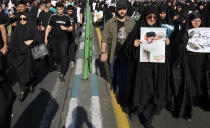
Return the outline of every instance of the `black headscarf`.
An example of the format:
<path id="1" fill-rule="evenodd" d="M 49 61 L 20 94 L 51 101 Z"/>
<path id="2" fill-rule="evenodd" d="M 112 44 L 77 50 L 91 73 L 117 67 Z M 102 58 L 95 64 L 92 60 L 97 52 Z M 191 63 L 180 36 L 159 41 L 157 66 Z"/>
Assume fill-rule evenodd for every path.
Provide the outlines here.
<path id="1" fill-rule="evenodd" d="M 149 5 L 146 9 L 146 11 L 145 15 L 148 16 L 150 14 L 156 14 L 157 16 L 158 12 L 158 8 L 155 6 Z"/>
<path id="2" fill-rule="evenodd" d="M 200 14 L 201 13 L 195 12 L 191 12 L 193 13 L 190 13 L 187 27 L 186 29 L 190 29 L 193 28 L 191 21 L 195 19 L 200 18 L 201 19 L 201 23 L 200 27 L 204 26 L 203 25 L 202 18 Z"/>
<path id="3" fill-rule="evenodd" d="M 40 34 L 40 33 L 37 28 L 35 24 L 32 22 L 31 21 L 28 17 L 27 13 L 25 12 L 23 12 L 23 14 L 22 12 L 18 18 L 22 15 L 26 16 L 27 20 L 27 23 L 24 25 L 21 24 L 19 20 L 17 23 L 17 25 L 15 29 L 12 34 L 12 45 L 13 43 L 12 49 L 14 57 L 15 56 L 17 56 L 22 57 L 19 55 L 23 55 L 26 54 L 26 44 L 25 46 L 24 41 L 30 40 L 34 40 L 34 41 L 33 45 L 35 42 L 40 42 L 41 37 Z M 21 61 L 24 57 L 22 59 L 14 58 L 18 60 L 15 61 Z M 31 47 L 32 45 L 28 46 Z"/>
<path id="4" fill-rule="evenodd" d="M 146 7 L 144 15 L 143 13 L 140 19 L 139 23 L 136 23 L 142 27 L 150 27 L 150 24 L 149 26 L 146 20 L 146 16 L 150 15 L 151 14 L 156 14 L 154 15 L 158 16 L 158 8 L 155 6 L 150 5 Z M 155 21 L 157 22 L 153 25 L 151 26 L 154 27 L 158 27 L 159 25 L 158 26 L 158 21 Z"/>

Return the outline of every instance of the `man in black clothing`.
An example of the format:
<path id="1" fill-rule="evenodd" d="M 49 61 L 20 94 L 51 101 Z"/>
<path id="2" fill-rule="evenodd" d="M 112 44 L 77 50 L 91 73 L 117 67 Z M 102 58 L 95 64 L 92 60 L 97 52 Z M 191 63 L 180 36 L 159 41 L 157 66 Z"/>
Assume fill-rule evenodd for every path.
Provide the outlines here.
<path id="1" fill-rule="evenodd" d="M 13 92 L 12 92 L 10 87 L 6 84 L 5 67 L 5 56 L 4 56 L 7 52 L 7 40 L 6 29 L 2 17 L 0 17 L 0 127 L 3 128 L 9 128 L 10 126 L 11 116 L 12 110 L 12 106 L 14 99 L 13 100 L 14 96 Z"/>
<path id="2" fill-rule="evenodd" d="M 70 18 L 72 26 L 73 26 L 73 34 L 75 40 L 76 38 L 77 24 L 77 18 L 74 6 L 70 5 L 67 7 L 67 14 Z"/>
<path id="3" fill-rule="evenodd" d="M 38 23 L 39 29 L 42 33 L 42 41 L 44 41 L 44 34 L 47 27 L 48 23 L 49 20 L 51 15 L 54 14 L 53 12 L 48 9 L 47 4 L 48 3 L 42 2 L 40 5 L 40 9 L 42 10 L 39 15 L 38 19 Z"/>
<path id="4" fill-rule="evenodd" d="M 74 6 L 70 5 L 67 7 L 67 13 L 70 18 L 72 26 L 73 26 L 73 32 L 69 32 L 69 37 L 68 35 L 69 39 L 69 47 L 68 54 L 70 61 L 70 68 L 73 69 L 74 67 L 75 58 L 77 49 L 77 46 L 75 42 L 77 29 L 77 17 L 75 11 Z"/>
<path id="5" fill-rule="evenodd" d="M 32 15 L 35 17 L 37 17 L 38 11 L 39 9 L 38 2 L 39 1 L 35 0 L 33 2 L 33 4 L 31 8 Z"/>
<path id="6" fill-rule="evenodd" d="M 71 24 L 70 17 L 64 14 L 63 15 L 64 7 L 63 3 L 59 2 L 56 5 L 57 13 L 59 14 L 55 14 L 50 17 L 49 23 L 46 30 L 45 35 L 45 43 L 47 46 L 48 42 L 48 37 L 50 32 L 52 32 L 52 37 L 51 46 L 53 50 L 52 52 L 54 60 L 59 67 L 60 65 L 61 71 L 61 73 L 59 77 L 62 83 L 63 82 L 65 81 L 64 76 L 67 71 L 68 63 L 67 65 L 67 60 L 68 42 L 68 32 L 72 32 L 73 30 L 73 28 Z"/>

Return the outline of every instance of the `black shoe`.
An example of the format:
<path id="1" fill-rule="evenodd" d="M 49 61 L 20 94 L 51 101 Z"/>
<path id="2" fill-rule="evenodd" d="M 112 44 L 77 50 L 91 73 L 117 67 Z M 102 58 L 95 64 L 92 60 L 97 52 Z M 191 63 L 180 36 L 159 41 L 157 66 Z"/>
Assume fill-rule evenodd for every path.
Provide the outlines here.
<path id="1" fill-rule="evenodd" d="M 60 82 L 65 82 L 64 75 L 62 74 L 60 74 L 59 79 L 60 77 Z"/>
<path id="2" fill-rule="evenodd" d="M 139 118 L 140 121 L 145 128 L 154 128 L 150 122 L 149 124 L 149 122 L 143 114 L 141 113 L 142 114 L 138 114 Z"/>
<path id="3" fill-rule="evenodd" d="M 22 93 L 20 93 L 19 100 L 21 102 L 23 102 L 24 101 L 26 97 L 26 93 L 24 92 Z"/>

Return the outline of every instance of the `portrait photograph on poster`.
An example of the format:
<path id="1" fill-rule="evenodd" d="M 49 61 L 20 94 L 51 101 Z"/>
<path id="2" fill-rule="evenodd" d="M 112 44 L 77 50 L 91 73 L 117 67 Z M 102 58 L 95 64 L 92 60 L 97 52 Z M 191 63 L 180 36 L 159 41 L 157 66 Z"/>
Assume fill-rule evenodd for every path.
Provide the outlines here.
<path id="1" fill-rule="evenodd" d="M 141 32 L 140 39 L 142 42 L 142 44 L 140 46 L 140 62 L 146 62 L 161 63 L 165 63 L 165 44 L 166 32 L 166 28 L 161 28 L 141 27 Z"/>
<path id="2" fill-rule="evenodd" d="M 186 45 L 187 51 L 195 52 L 206 53 L 210 53 L 210 28 L 196 28 L 188 30 L 188 34 L 189 38 L 187 46 Z"/>

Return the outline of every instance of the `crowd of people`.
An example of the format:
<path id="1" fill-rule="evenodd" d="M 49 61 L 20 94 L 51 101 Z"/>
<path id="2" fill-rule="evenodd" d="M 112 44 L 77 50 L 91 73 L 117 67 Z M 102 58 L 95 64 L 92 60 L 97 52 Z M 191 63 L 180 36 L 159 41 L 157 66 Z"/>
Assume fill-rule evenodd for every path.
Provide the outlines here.
<path id="1" fill-rule="evenodd" d="M 14 70 L 20 90 L 19 97 L 19 101 L 23 102 L 27 96 L 28 93 L 33 92 L 35 87 L 40 81 L 44 77 L 42 73 L 44 72 L 43 65 L 49 69 L 46 73 L 56 70 L 59 74 L 60 82 L 65 82 L 65 75 L 69 68 L 73 69 L 74 65 L 77 48 L 77 40 L 81 33 L 80 27 L 83 23 L 83 15 L 85 7 L 85 1 L 76 1 L 70 0 L 66 1 L 36 0 L 11 0 L 7 1 L 1 1 L 0 6 L 0 34 L 1 32 L 0 41 L 0 105 L 0 128 L 9 128 L 11 119 L 13 102 L 16 98 L 16 96 L 7 82 L 8 77 L 7 73 Z"/>
<path id="2" fill-rule="evenodd" d="M 210 111 L 209 86 L 209 52 L 200 52 L 190 51 L 187 49 L 189 40 L 196 33 L 195 31 L 188 33 L 189 30 L 194 29 L 204 28 L 208 29 L 210 25 L 210 3 L 207 1 L 199 1 L 183 0 L 185 1 L 170 0 L 154 1 L 156 0 L 140 1 L 125 1 L 121 0 L 117 2 L 107 1 L 103 4 L 100 2 L 96 1 L 93 8 L 95 12 L 103 11 L 103 15 L 104 27 L 102 35 L 101 48 L 101 56 L 100 60 L 109 64 L 112 87 L 116 95 L 117 100 L 125 112 L 127 112 L 132 118 L 132 114 L 137 114 L 142 124 L 147 128 L 153 128 L 152 121 L 155 114 L 160 114 L 161 110 L 165 108 L 172 113 L 175 118 L 182 118 L 191 121 L 193 114 L 193 106 L 199 107 L 206 111 Z M 153 29 L 160 28 L 164 24 L 170 25 L 174 27 L 172 34 L 164 39 L 165 45 L 165 59 L 164 63 L 152 62 L 141 62 L 141 54 L 143 54 L 141 47 L 145 46 L 145 43 L 149 44 L 155 40 L 157 40 L 157 36 Z M 196 44 L 206 43 L 207 38 L 203 40 L 195 40 Z M 141 33 L 143 33 L 146 27 L 150 31 L 142 38 Z M 207 36 L 197 32 L 197 38 L 202 36 L 202 38 Z M 200 49 L 191 43 L 189 45 L 195 49 Z M 156 56 L 157 60 L 164 56 Z M 160 51 L 161 47 L 155 47 Z M 147 52 L 147 56 L 151 53 Z M 137 14 L 140 16 L 135 16 Z"/>
<path id="3" fill-rule="evenodd" d="M 147 128 L 153 128 L 152 121 L 155 114 L 159 114 L 164 107 L 176 118 L 183 118 L 189 121 L 192 119 L 194 105 L 205 110 L 210 110 L 210 80 L 209 53 L 195 52 L 187 50 L 188 40 L 193 36 L 187 31 L 194 28 L 208 28 L 210 25 L 210 3 L 207 1 L 193 0 L 195 1 L 187 0 L 180 1 L 174 0 L 163 0 L 159 1 L 153 0 L 120 0 L 116 1 L 104 0 L 98 1 L 90 0 L 91 11 L 95 14 L 99 12 L 103 14 L 100 18 L 95 20 L 103 26 L 103 30 L 101 44 L 101 54 L 100 58 L 101 62 L 108 62 L 110 70 L 111 83 L 117 99 L 123 109 L 132 119 L 132 114 L 137 114 L 142 124 Z M 77 41 L 80 36 L 80 28 L 84 21 L 84 12 L 86 1 L 63 0 L 65 1 L 37 0 L 4 0 L 0 5 L 0 90 L 0 127 L 5 128 L 10 127 L 11 115 L 13 102 L 16 96 L 12 90 L 7 84 L 6 72 L 12 69 L 16 70 L 16 74 L 20 88 L 19 101 L 24 102 L 28 92 L 33 92 L 36 85 L 39 81 L 40 73 L 43 62 L 47 63 L 52 70 L 57 69 L 60 81 L 65 82 L 65 75 L 69 67 L 74 69 L 74 64 L 77 47 Z M 164 38 L 165 48 L 165 63 L 141 62 L 140 60 L 141 52 L 140 48 L 145 42 L 141 37 L 141 32 L 145 27 L 149 29 L 160 28 L 162 24 L 171 25 L 174 27 L 172 34 L 168 37 Z M 50 51 L 48 55 L 35 60 L 32 49 L 43 44 Z M 145 35 L 146 42 L 149 43 L 161 37 L 154 32 L 150 32 Z"/>

